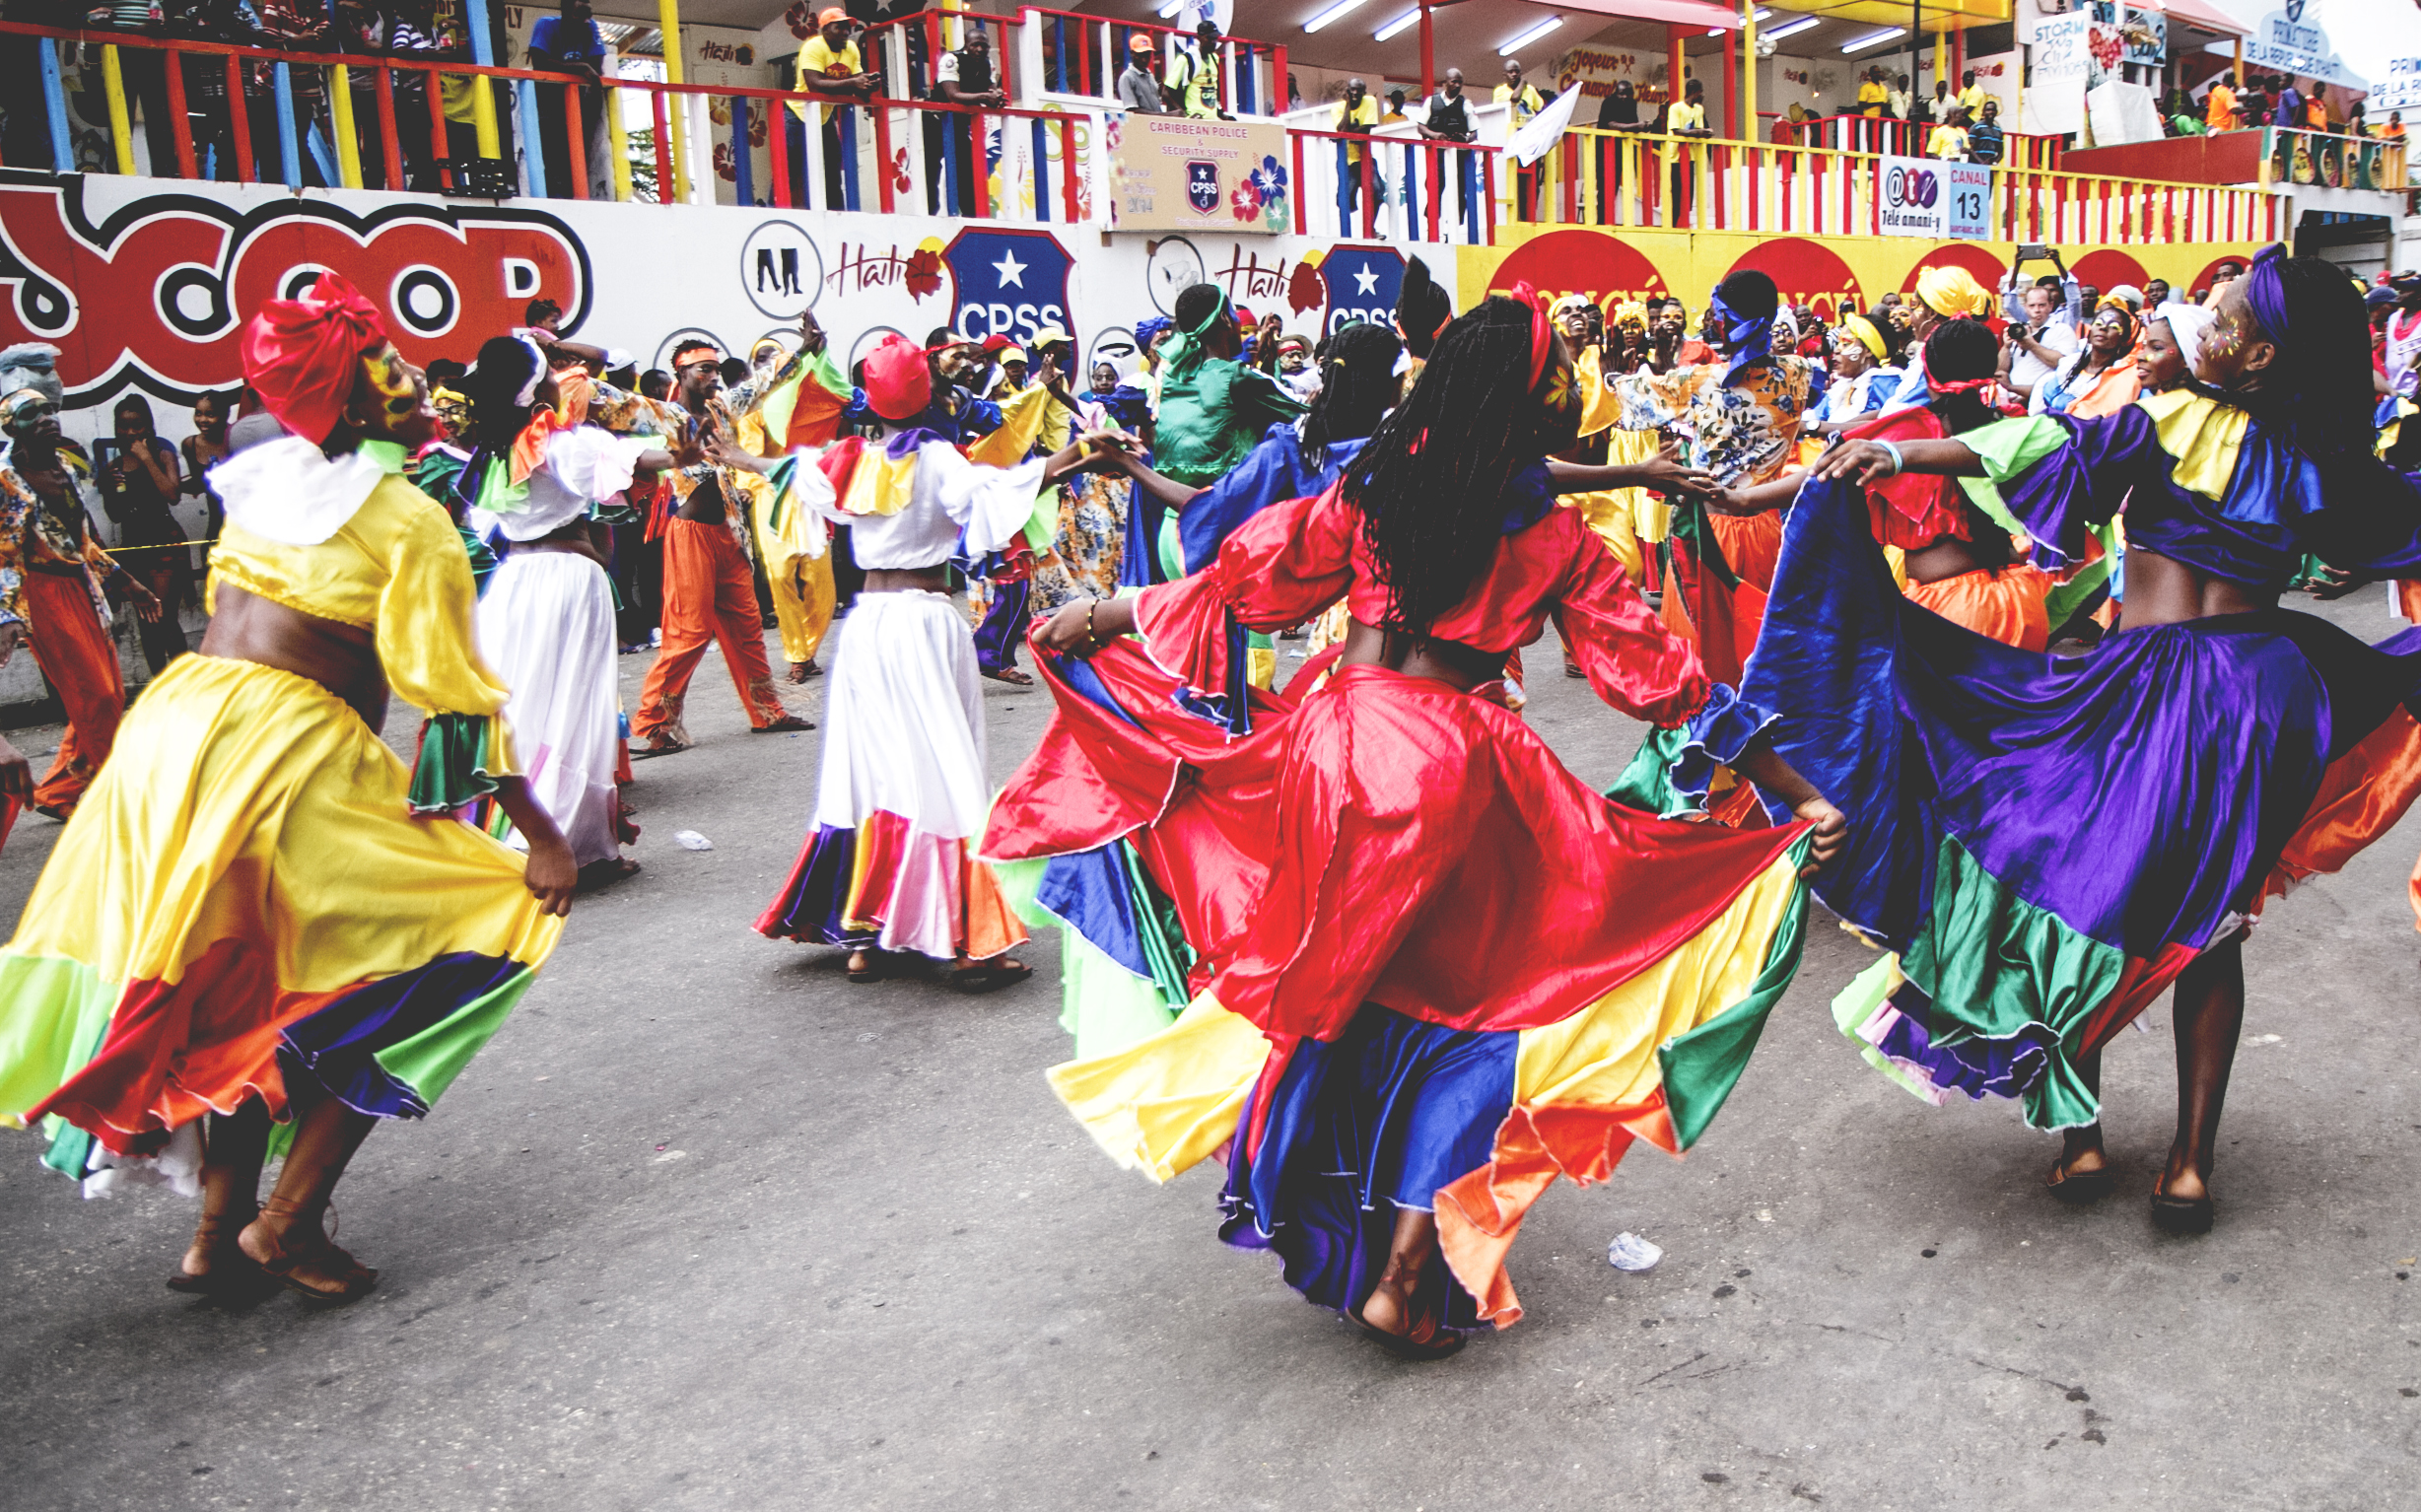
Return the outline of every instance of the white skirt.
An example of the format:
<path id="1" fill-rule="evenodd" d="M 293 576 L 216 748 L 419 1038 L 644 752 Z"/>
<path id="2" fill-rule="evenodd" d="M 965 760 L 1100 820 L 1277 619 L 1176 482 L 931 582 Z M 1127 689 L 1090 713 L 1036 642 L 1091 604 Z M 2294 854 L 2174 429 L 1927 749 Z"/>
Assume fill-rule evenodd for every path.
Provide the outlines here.
<path id="1" fill-rule="evenodd" d="M 972 632 L 948 596 L 932 591 L 861 593 L 843 623 L 838 653 L 827 676 L 824 748 L 814 831 L 855 831 L 882 874 L 861 878 L 866 908 L 881 919 L 880 947 L 947 958 L 964 943 L 969 843 L 982 832 L 989 810 L 985 719 Z"/>
<path id="2" fill-rule="evenodd" d="M 513 733 L 516 752 L 536 800 L 557 823 L 580 865 L 618 858 L 616 770 L 621 739 L 613 592 L 605 570 L 585 556 L 571 552 L 522 550 L 508 554 L 479 601 L 476 623 L 480 653 L 513 694 L 504 712 Z"/>

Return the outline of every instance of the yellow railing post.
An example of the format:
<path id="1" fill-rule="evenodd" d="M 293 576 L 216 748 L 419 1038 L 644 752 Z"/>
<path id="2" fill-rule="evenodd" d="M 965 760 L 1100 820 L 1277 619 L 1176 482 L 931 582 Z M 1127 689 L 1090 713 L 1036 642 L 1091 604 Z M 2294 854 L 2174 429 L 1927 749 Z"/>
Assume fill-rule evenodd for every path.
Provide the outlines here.
<path id="1" fill-rule="evenodd" d="M 1742 77 L 1739 84 L 1741 103 L 1740 127 L 1742 136 L 1753 143 L 1763 139 L 1758 114 L 1758 95 L 1756 75 L 1757 57 L 1757 24 L 1758 0 L 1743 0 Z"/>
<path id="2" fill-rule="evenodd" d="M 328 86 L 331 121 L 341 185 L 349 190 L 363 187 L 359 145 L 349 85 L 349 68 L 343 64 L 331 64 L 328 69 Z"/>
<path id="3" fill-rule="evenodd" d="M 667 99 L 666 124 L 671 140 L 665 144 L 667 159 L 672 168 L 673 185 L 659 187 L 659 194 L 667 203 L 686 201 L 686 169 L 683 138 L 688 118 L 689 97 L 675 93 Z M 666 82 L 677 85 L 684 82 L 681 53 L 681 38 L 677 0 L 657 0 Z"/>
<path id="4" fill-rule="evenodd" d="M 103 75 L 106 110 L 111 132 L 116 172 L 124 175 L 134 175 L 137 171 L 133 150 L 130 116 L 124 90 L 118 46 L 112 43 L 103 45 Z"/>
<path id="5" fill-rule="evenodd" d="M 502 151 L 497 116 L 492 90 L 493 80 L 486 74 L 471 75 L 472 88 L 471 95 L 472 119 L 476 148 L 480 157 L 491 160 L 502 158 Z"/>

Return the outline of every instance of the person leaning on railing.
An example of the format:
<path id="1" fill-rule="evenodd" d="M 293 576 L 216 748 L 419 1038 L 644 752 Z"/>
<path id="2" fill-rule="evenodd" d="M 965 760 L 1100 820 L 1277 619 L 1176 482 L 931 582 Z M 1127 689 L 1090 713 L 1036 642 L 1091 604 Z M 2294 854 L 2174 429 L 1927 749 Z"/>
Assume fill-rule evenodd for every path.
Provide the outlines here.
<path id="1" fill-rule="evenodd" d="M 441 187 L 430 153 L 426 74 L 411 68 L 389 70 L 397 151 L 405 178 L 399 185 L 386 182 L 381 118 L 376 104 L 379 69 L 353 68 L 348 77 L 364 188 L 435 191 Z M 391 0 L 377 6 L 362 0 L 335 0 L 335 42 L 345 53 L 426 63 L 449 55 L 438 31 L 433 6 L 425 0 Z M 465 143 L 464 155 L 475 151 L 475 140 Z M 216 95 L 224 101 L 223 74 Z"/>
<path id="2" fill-rule="evenodd" d="M 1130 61 L 1117 80 L 1117 95 L 1123 108 L 1134 112 L 1159 114 L 1168 112 L 1159 79 L 1155 44 L 1149 33 L 1136 32 L 1129 38 Z"/>
<path id="3" fill-rule="evenodd" d="M 535 71 L 572 75 L 582 81 L 579 91 L 584 140 L 576 143 L 568 139 L 563 85 L 540 85 L 537 128 L 548 196 L 562 198 L 572 195 L 571 155 L 579 154 L 592 194 L 599 192 L 602 173 L 610 171 L 600 151 L 605 98 L 600 82 L 607 48 L 591 14 L 588 0 L 561 0 L 559 16 L 538 19 L 527 43 L 527 66 Z"/>
<path id="4" fill-rule="evenodd" d="M 926 154 L 929 206 L 934 214 L 943 214 L 942 187 L 945 137 L 954 141 L 956 205 L 952 213 L 967 218 L 976 214 L 975 179 L 982 154 L 971 115 L 950 111 L 927 111 L 925 125 Z M 1007 98 L 996 81 L 987 28 L 964 22 L 965 32 L 963 47 L 940 54 L 931 98 L 951 103 L 991 109 L 1003 108 Z"/>
<path id="5" fill-rule="evenodd" d="M 817 13 L 817 34 L 806 39 L 797 56 L 795 91 L 854 103 L 870 100 L 880 83 L 879 76 L 865 69 L 862 51 L 853 37 L 855 24 L 843 8 L 833 5 Z M 842 142 L 834 103 L 822 103 L 820 109 L 824 166 L 824 209 L 845 208 Z M 805 205 L 805 103 L 791 103 L 792 120 L 788 125 L 795 195 L 801 206 Z"/>
<path id="6" fill-rule="evenodd" d="M 152 174 L 163 176 L 174 174 L 175 147 L 168 102 L 166 68 L 169 52 L 149 47 L 121 47 L 117 49 L 120 80 L 129 108 L 139 109 Z M 82 19 L 87 26 L 137 34 L 157 36 L 166 32 L 165 17 L 159 0 L 103 0 Z M 21 98 L 28 105 L 41 99 L 38 91 Z M 19 19 L 12 5 L 9 19 Z M 48 153 L 31 161 L 47 161 Z"/>
<path id="7" fill-rule="evenodd" d="M 1986 97 L 1980 107 L 1980 114 L 1967 129 L 1970 162 L 1984 165 L 1994 165 L 2001 162 L 2005 149 L 2005 132 L 1998 119 L 1998 101 Z"/>

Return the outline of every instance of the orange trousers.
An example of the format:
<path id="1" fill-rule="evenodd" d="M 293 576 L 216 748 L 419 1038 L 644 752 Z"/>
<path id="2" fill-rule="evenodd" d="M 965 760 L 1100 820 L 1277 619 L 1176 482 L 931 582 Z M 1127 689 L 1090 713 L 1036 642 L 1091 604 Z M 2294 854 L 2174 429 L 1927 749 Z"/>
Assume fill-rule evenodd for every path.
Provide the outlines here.
<path id="1" fill-rule="evenodd" d="M 661 648 L 647 677 L 632 726 L 634 739 L 652 743 L 660 732 L 683 744 L 690 742 L 681 719 L 688 687 L 710 644 L 719 645 L 752 727 L 762 728 L 784 719 L 788 713 L 775 689 L 748 561 L 730 531 L 721 522 L 702 522 L 676 517 L 668 521 L 663 535 Z"/>
<path id="2" fill-rule="evenodd" d="M 51 766 L 35 790 L 34 803 L 65 813 L 72 810 L 108 755 L 125 709 L 125 693 L 114 645 L 100 624 L 83 573 L 70 577 L 27 571 L 22 581 L 32 651 L 42 673 L 63 705 L 68 727 Z"/>

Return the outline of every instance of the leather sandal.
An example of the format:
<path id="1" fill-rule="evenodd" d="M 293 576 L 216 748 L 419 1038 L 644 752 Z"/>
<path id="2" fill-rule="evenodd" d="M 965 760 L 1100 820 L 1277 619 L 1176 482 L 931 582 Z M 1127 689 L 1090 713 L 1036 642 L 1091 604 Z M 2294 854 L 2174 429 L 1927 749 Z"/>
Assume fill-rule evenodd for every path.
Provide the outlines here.
<path id="1" fill-rule="evenodd" d="M 969 995 L 985 994 L 1025 981 L 1032 976 L 1032 968 L 1022 963 L 1007 964 L 985 962 L 954 970 L 948 974 L 951 987 L 958 993 Z"/>
<path id="2" fill-rule="evenodd" d="M 751 725 L 751 733 L 794 732 L 811 730 L 816 727 L 813 722 L 794 714 L 785 714 L 781 719 L 763 725 Z"/>
<path id="3" fill-rule="evenodd" d="M 1460 1351 L 1467 1341 L 1466 1331 L 1437 1326 L 1431 1319 L 1423 1319 L 1409 1336 L 1390 1334 L 1366 1322 L 1357 1314 L 1348 1314 L 1349 1321 L 1353 1322 L 1364 1337 L 1397 1357 L 1412 1361 L 1431 1361 L 1446 1358 Z"/>
<path id="4" fill-rule="evenodd" d="M 2162 1183 L 2156 1186 L 2151 1198 L 2152 1217 L 2157 1227 L 2172 1235 L 2188 1237 L 2207 1234 L 2213 1226 L 2215 1218 L 2215 1203 L 2207 1192 L 2202 1198 L 2190 1200 L 2170 1197 L 2162 1188 L 2167 1180 L 2165 1174 Z"/>
<path id="5" fill-rule="evenodd" d="M 198 1223 L 192 1240 L 210 1256 L 210 1270 L 197 1274 L 184 1271 L 181 1262 L 166 1280 L 167 1288 L 184 1295 L 219 1297 L 265 1289 L 265 1276 L 258 1264 L 242 1252 L 235 1237 L 257 1217 L 259 1210 L 255 1203 L 239 1214 L 231 1212 L 214 1217 L 205 1215 Z"/>
<path id="6" fill-rule="evenodd" d="M 2056 1200 L 2071 1206 L 2087 1205 L 2109 1196 L 2114 1189 L 2114 1175 L 2107 1166 L 2100 1170 L 2088 1172 L 2070 1172 L 2063 1160 L 2056 1162 L 2044 1181 L 2045 1190 Z"/>
<path id="7" fill-rule="evenodd" d="M 357 1262 L 353 1256 L 323 1236 L 314 1235 L 299 1249 L 288 1249 L 283 1235 L 270 1230 L 270 1221 L 299 1219 L 303 1206 L 272 1196 L 256 1220 L 242 1232 L 249 1236 L 255 1227 L 263 1231 L 258 1245 L 269 1253 L 255 1256 L 248 1247 L 244 1253 L 254 1260 L 264 1273 L 297 1294 L 317 1301 L 340 1305 L 358 1300 L 375 1288 L 380 1272 Z M 311 1284 L 312 1277 L 335 1281 L 333 1286 Z"/>

